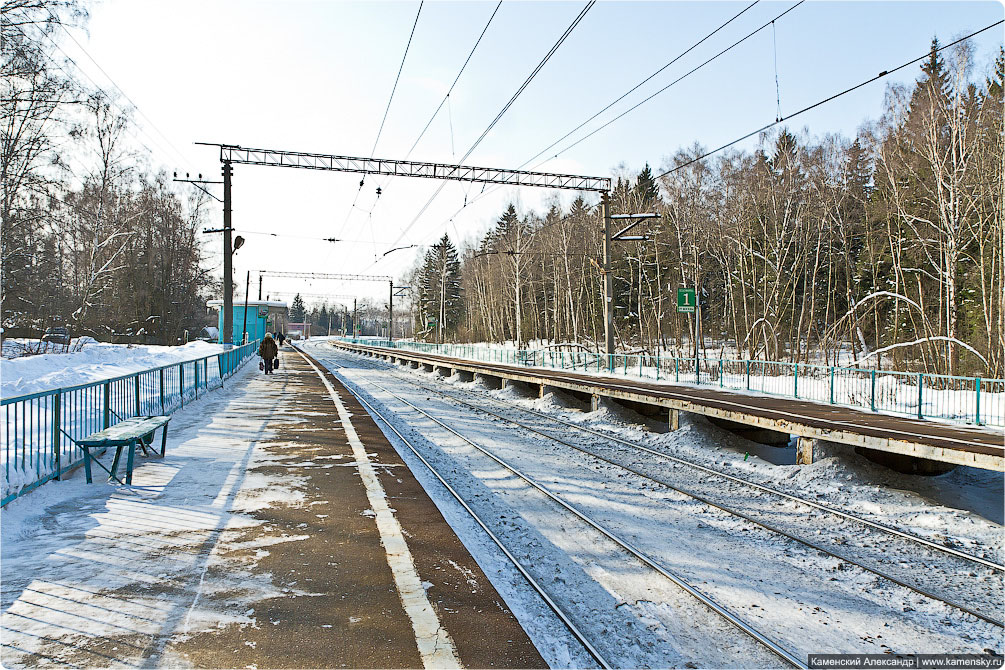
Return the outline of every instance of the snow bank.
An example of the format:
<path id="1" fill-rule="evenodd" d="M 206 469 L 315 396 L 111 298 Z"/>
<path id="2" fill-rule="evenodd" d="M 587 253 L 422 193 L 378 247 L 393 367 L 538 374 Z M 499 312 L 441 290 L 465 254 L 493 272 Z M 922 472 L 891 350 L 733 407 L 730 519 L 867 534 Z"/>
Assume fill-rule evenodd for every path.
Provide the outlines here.
<path id="1" fill-rule="evenodd" d="M 43 354 L 12 359 L 0 359 L 0 397 L 5 398 L 79 385 L 116 377 L 175 363 L 206 357 L 223 351 L 223 345 L 198 341 L 181 346 L 133 345 L 120 345 L 94 342 L 86 343 L 80 351 L 60 354 Z"/>

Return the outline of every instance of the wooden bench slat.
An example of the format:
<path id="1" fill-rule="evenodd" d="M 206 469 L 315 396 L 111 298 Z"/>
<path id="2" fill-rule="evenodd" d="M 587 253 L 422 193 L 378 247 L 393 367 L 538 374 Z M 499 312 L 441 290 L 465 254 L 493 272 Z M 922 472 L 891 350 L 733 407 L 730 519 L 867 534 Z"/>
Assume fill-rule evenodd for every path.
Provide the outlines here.
<path id="1" fill-rule="evenodd" d="M 135 440 L 142 436 L 146 435 L 168 423 L 170 416 L 153 416 L 151 417 L 135 417 L 126 419 L 115 425 L 76 441 L 80 444 L 91 446 L 113 446 L 119 443 L 127 443 Z"/>

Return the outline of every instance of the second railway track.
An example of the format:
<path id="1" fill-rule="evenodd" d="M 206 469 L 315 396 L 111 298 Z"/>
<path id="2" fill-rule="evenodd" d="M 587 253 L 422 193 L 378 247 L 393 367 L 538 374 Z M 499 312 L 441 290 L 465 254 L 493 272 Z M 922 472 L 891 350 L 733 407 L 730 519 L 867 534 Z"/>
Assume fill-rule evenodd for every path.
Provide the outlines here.
<path id="1" fill-rule="evenodd" d="M 437 393 L 453 402 L 514 425 L 660 484 L 822 553 L 841 559 L 870 573 L 1001 628 L 1002 566 L 990 560 L 936 544 L 907 532 L 868 520 L 814 501 L 807 500 L 633 443 L 617 436 L 595 430 L 498 399 L 491 400 L 494 404 L 507 405 L 521 414 L 521 418 L 488 409 L 483 394 L 475 405 L 443 390 L 430 387 L 408 378 L 415 375 L 401 374 L 402 378 L 425 391 Z M 663 471 L 659 474 L 644 471 L 626 450 L 641 451 L 673 469 L 692 468 L 729 485 L 751 487 L 755 503 L 774 496 L 776 505 L 805 505 L 813 515 L 782 509 L 783 523 L 763 519 L 770 514 L 762 507 L 755 511 L 740 510 L 716 500 L 708 485 L 691 478 L 685 487 L 669 479 Z M 603 448 L 593 443 L 587 447 L 570 441 L 568 428 L 600 438 L 609 444 Z M 835 525 L 844 526 L 838 537 L 820 537 L 819 527 Z M 621 450 L 614 459 L 597 451 Z M 933 585 L 931 575 L 934 571 L 942 582 Z M 806 527 L 808 523 L 817 527 L 816 533 Z M 847 524 L 857 524 L 860 528 L 848 529 Z"/>
<path id="2" fill-rule="evenodd" d="M 600 523 L 571 503 L 484 446 L 464 435 L 404 398 L 379 385 L 375 386 L 473 448 L 514 475 L 598 535 L 598 540 L 610 542 L 633 559 L 662 577 L 706 608 L 711 616 L 717 616 L 789 667 L 806 668 L 805 661 L 781 644 L 756 628 L 739 615 L 716 601 L 658 561 L 645 553 L 604 524 Z M 603 667 L 621 667 L 627 664 L 623 659 L 616 663 L 597 648 L 605 641 L 590 641 L 580 630 L 566 611 L 554 602 L 562 598 L 548 594 L 492 533 L 486 524 L 450 486 L 446 479 L 392 423 L 368 401 L 355 394 L 373 415 L 384 423 L 423 463 L 432 473 L 468 511 L 531 583 L 534 589 L 545 598 L 577 639 L 594 659 Z M 755 667 L 764 666 L 764 661 L 752 656 L 744 660 L 755 663 Z M 321 364 L 341 367 L 337 363 L 321 360 Z M 704 621 L 704 627 L 714 628 L 714 624 Z M 690 620 L 692 624 L 702 626 L 702 621 Z"/>

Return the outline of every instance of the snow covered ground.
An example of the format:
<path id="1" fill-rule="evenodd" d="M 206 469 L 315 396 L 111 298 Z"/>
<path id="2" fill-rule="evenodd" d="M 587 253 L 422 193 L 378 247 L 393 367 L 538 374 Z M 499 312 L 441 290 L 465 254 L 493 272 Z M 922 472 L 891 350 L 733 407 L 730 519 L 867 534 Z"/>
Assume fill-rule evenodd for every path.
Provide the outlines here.
<path id="1" fill-rule="evenodd" d="M 84 344 L 80 350 L 66 353 L 50 353 L 0 360 L 0 397 L 6 398 L 59 388 L 64 388 L 103 380 L 162 366 L 206 357 L 223 351 L 223 345 L 197 341 L 182 346 L 128 345 L 101 343 L 92 341 Z"/>
<path id="2" fill-rule="evenodd" d="M 726 472 L 840 508 L 995 561 L 1005 560 L 1002 520 L 1003 475 L 964 468 L 933 478 L 898 475 L 840 448 L 809 466 L 794 466 L 787 450 L 758 446 L 696 419 L 674 433 L 658 434 L 646 430 L 638 417 L 611 406 L 593 414 L 572 411 L 563 397 L 526 398 L 513 388 L 493 392 L 479 385 L 403 369 L 333 351 L 320 342 L 307 344 L 307 350 L 337 371 L 344 381 L 389 418 L 487 519 L 514 544 L 513 552 L 530 560 L 543 583 L 578 596 L 569 606 L 622 664 L 664 666 L 682 661 L 702 646 L 684 639 L 676 622 L 687 605 L 658 592 L 653 575 L 613 561 L 609 548 L 539 496 L 528 494 L 513 477 L 452 434 L 427 420 L 380 387 L 411 401 L 505 459 L 617 531 L 787 647 L 800 653 L 821 652 L 915 653 L 1003 651 L 1002 629 L 832 557 L 824 556 L 626 472 L 462 406 L 412 383 L 468 394 L 487 408 L 498 409 L 495 399 L 522 404 Z M 1003 611 L 1001 573 L 984 571 L 970 575 L 947 575 L 979 593 L 995 612 Z M 900 557 L 926 579 L 936 579 L 943 568 L 928 567 L 920 555 Z M 452 502 L 434 479 L 425 476 L 426 490 L 445 508 Z M 423 467 L 393 435 L 388 435 L 421 481 Z M 854 527 L 837 543 L 857 544 Z M 706 656 L 698 665 L 738 662 Z M 646 465 L 647 458 L 636 454 L 634 463 Z M 750 501 L 741 498 L 731 501 L 740 508 Z M 461 535 L 465 542 L 478 543 L 480 538 Z"/>

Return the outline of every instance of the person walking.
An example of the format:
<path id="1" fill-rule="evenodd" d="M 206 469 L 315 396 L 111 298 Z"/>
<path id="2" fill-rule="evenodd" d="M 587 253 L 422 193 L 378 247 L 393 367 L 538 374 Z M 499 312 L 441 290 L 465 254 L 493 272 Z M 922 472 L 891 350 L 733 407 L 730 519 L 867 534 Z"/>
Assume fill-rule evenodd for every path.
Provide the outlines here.
<path id="1" fill-rule="evenodd" d="M 286 339 L 284 333 L 280 332 L 278 332 L 278 343 L 280 347 L 282 346 L 285 340 Z"/>
<path id="2" fill-rule="evenodd" d="M 260 345 L 258 353 L 263 360 L 265 375 L 272 374 L 273 370 L 273 364 L 278 356 L 278 348 L 275 341 L 270 333 L 266 333 L 264 338 Z"/>

